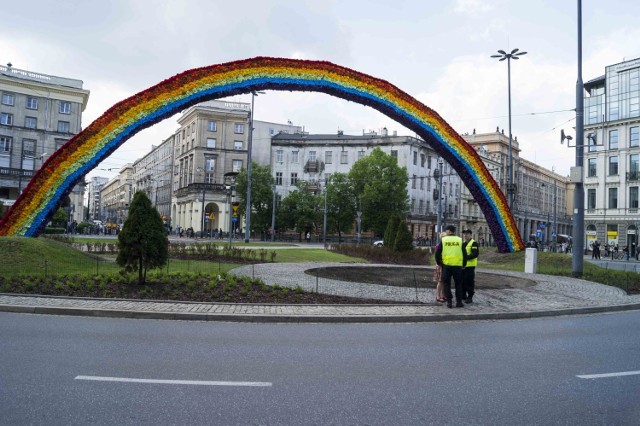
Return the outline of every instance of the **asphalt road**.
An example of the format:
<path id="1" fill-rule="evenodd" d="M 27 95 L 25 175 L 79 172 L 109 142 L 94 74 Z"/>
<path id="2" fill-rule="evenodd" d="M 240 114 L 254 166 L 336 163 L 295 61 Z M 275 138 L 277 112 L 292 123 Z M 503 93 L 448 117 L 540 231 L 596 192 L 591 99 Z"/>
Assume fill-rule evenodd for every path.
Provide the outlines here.
<path id="1" fill-rule="evenodd" d="M 99 424 L 350 425 L 486 424 L 497 425 L 531 424 L 636 425 L 640 416 L 640 311 L 622 313 L 509 321 L 411 324 L 245 324 L 92 318 L 0 313 L 0 424 L 73 425 Z M 610 377 L 581 378 L 577 376 L 618 373 Z"/>

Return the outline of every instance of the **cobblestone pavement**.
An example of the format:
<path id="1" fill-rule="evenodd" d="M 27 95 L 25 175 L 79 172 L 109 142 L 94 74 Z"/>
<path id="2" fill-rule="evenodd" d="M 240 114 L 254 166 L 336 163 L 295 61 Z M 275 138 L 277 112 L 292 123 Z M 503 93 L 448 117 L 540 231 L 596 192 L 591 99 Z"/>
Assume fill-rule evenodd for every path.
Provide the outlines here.
<path id="1" fill-rule="evenodd" d="M 434 302 L 434 289 L 419 289 L 347 282 L 314 277 L 304 272 L 320 265 L 316 263 L 275 263 L 243 266 L 231 271 L 237 275 L 244 275 L 262 279 L 265 283 L 293 288 L 299 286 L 306 290 L 345 296 L 371 298 L 414 303 L 406 305 L 289 305 L 164 302 L 31 296 L 0 294 L 0 311 L 89 316 L 214 321 L 271 322 L 412 322 L 509 319 L 640 309 L 640 295 L 628 295 L 620 289 L 573 278 L 478 269 L 478 272 L 520 277 L 535 281 L 536 285 L 520 289 L 482 289 L 476 293 L 473 304 L 460 308 L 449 309 Z M 323 266 L 364 267 L 360 264 L 322 263 Z"/>

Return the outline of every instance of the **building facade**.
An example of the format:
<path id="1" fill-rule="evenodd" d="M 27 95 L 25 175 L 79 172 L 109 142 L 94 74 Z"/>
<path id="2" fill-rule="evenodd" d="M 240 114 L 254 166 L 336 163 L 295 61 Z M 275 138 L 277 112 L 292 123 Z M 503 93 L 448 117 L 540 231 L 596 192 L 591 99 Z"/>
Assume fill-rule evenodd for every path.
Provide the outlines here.
<path id="1" fill-rule="evenodd" d="M 512 211 L 522 238 L 524 242 L 537 241 L 544 247 L 559 241 L 567 240 L 572 233 L 572 222 L 571 213 L 573 209 L 572 198 L 573 190 L 568 178 L 551 171 L 521 157 L 517 137 L 512 142 L 512 159 L 514 170 L 514 194 Z M 499 185 L 504 194 L 507 194 L 509 137 L 497 128 L 494 133 L 470 134 L 462 135 L 465 140 L 477 150 L 485 165 Z M 461 209 L 463 213 L 461 220 L 464 227 L 474 230 L 474 237 L 492 244 L 492 239 L 485 220 L 473 198 L 465 187 L 463 192 Z"/>
<path id="2" fill-rule="evenodd" d="M 364 157 L 377 147 L 387 154 L 397 159 L 398 165 L 407 168 L 409 179 L 407 187 L 410 206 L 405 219 L 415 239 L 426 238 L 430 240 L 434 237 L 435 227 L 437 220 L 437 197 L 435 174 L 438 164 L 439 158 L 433 149 L 422 140 L 408 136 L 390 136 L 384 128 L 380 136 L 375 132 L 369 132 L 360 136 L 344 135 L 341 131 L 334 135 L 328 135 L 300 133 L 280 133 L 272 138 L 271 147 L 271 167 L 278 195 L 284 197 L 295 189 L 297 181 L 306 181 L 312 190 L 321 191 L 330 175 L 334 173 L 348 173 L 355 162 Z M 446 224 L 459 224 L 459 215 L 460 179 L 446 163 L 443 175 L 443 210 Z"/>
<path id="3" fill-rule="evenodd" d="M 100 190 L 101 210 L 101 216 L 107 224 L 116 225 L 121 225 L 128 216 L 129 206 L 131 202 L 133 190 L 132 185 L 133 166 L 129 163 L 122 167 L 118 175 L 104 184 Z"/>
<path id="4" fill-rule="evenodd" d="M 102 202 L 102 190 L 109 180 L 104 177 L 100 177 L 96 176 L 91 178 L 86 184 L 87 198 L 87 220 L 98 220 L 102 221 L 106 220 L 105 213 Z"/>
<path id="5" fill-rule="evenodd" d="M 60 77 L 14 68 L 9 65 L 0 67 L 0 199 L 6 205 L 12 205 L 14 201 L 30 181 L 34 174 L 52 154 L 81 130 L 81 118 L 89 97 L 89 91 L 84 89 L 82 80 Z M 73 216 L 83 215 L 83 203 L 76 199 L 83 189 L 83 185 L 78 185 L 69 196 L 74 199 L 64 207 L 70 210 L 73 203 Z"/>
<path id="6" fill-rule="evenodd" d="M 583 172 L 585 196 L 585 243 L 587 249 L 596 240 L 621 247 L 629 246 L 633 253 L 638 242 L 638 230 L 640 225 L 639 204 L 640 170 L 640 58 L 605 67 L 605 74 L 585 83 L 584 112 L 584 157 Z"/>

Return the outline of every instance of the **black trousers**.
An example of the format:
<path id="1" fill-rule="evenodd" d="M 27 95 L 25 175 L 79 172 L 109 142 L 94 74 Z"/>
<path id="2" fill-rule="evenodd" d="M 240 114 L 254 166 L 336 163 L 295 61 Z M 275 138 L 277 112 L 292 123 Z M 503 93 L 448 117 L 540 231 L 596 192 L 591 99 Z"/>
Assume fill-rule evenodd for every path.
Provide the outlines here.
<path id="1" fill-rule="evenodd" d="M 451 288 L 451 279 L 453 278 L 455 285 L 455 294 L 457 302 L 461 302 L 463 298 L 464 294 L 463 282 L 462 277 L 462 266 L 453 266 L 443 265 L 443 280 L 445 296 L 448 301 L 453 299 Z"/>
<path id="2" fill-rule="evenodd" d="M 473 297 L 475 293 L 475 266 L 470 267 L 468 266 L 462 270 L 463 284 L 464 294 L 469 298 Z"/>

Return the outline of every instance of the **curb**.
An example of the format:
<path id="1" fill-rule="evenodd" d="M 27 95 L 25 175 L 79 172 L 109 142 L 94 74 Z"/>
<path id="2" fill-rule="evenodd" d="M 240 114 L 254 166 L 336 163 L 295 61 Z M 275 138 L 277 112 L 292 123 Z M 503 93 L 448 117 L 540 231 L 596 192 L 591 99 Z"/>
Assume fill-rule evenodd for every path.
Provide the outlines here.
<path id="1" fill-rule="evenodd" d="M 63 307 L 21 306 L 13 305 L 0 305 L 0 312 L 22 313 L 52 315 L 77 316 L 109 318 L 146 319 L 196 321 L 262 323 L 413 323 L 490 320 L 506 320 L 593 314 L 598 313 L 640 310 L 640 304 L 627 304 L 625 305 L 600 306 L 543 311 L 463 314 L 395 315 L 334 315 L 330 316 L 316 315 L 271 315 L 249 314 L 212 314 L 176 312 L 160 312 L 73 308 Z"/>

